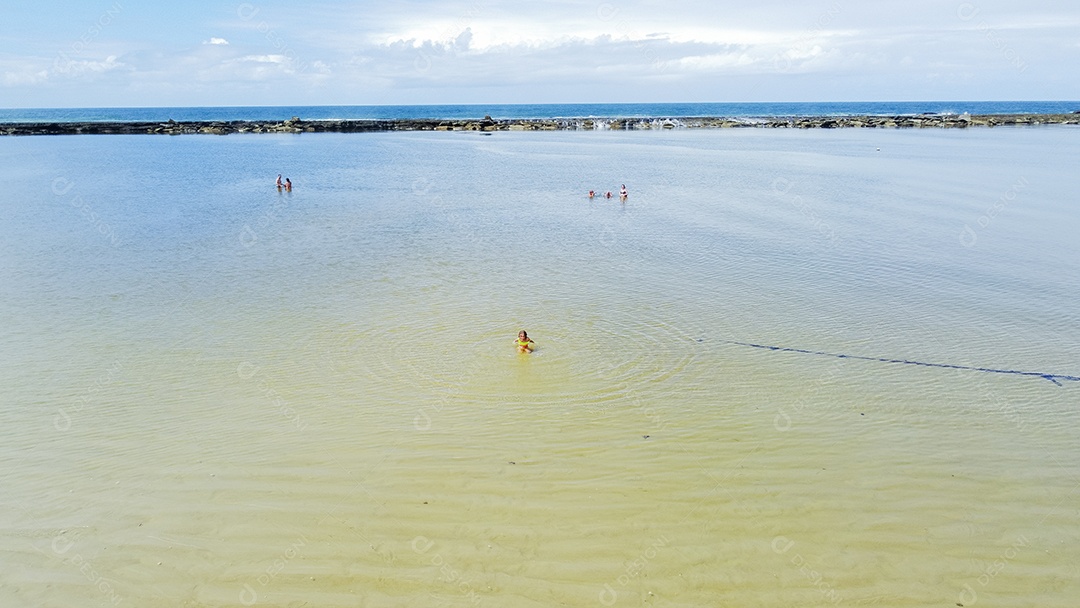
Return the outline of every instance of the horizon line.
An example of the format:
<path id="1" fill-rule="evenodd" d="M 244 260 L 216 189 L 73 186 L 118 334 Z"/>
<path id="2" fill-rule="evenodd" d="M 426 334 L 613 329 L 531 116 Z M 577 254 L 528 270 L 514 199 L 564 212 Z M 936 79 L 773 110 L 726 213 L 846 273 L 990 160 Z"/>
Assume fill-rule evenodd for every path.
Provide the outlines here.
<path id="1" fill-rule="evenodd" d="M 0 107 L 0 111 L 31 110 L 83 110 L 134 109 L 217 108 L 264 108 L 331 107 L 397 107 L 506 106 L 635 105 L 722 104 L 727 105 L 780 104 L 848 104 L 943 103 L 1076 103 L 1080 104 L 1080 100 L 1066 99 L 924 99 L 920 100 L 829 100 L 807 101 L 630 101 L 604 102 L 479 102 L 457 103 L 345 104 L 328 103 L 321 104 L 238 105 L 234 104 L 212 105 L 156 105 L 134 106 L 44 106 Z"/>

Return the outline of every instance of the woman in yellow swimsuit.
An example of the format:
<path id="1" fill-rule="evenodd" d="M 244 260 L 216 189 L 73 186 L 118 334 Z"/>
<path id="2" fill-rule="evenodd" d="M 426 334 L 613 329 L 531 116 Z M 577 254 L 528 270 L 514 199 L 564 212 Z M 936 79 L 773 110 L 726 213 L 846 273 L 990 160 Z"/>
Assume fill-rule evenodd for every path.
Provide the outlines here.
<path id="1" fill-rule="evenodd" d="M 521 330 L 515 343 L 517 346 L 519 353 L 527 353 L 532 352 L 533 348 L 531 345 L 535 342 L 528 337 L 525 330 Z"/>

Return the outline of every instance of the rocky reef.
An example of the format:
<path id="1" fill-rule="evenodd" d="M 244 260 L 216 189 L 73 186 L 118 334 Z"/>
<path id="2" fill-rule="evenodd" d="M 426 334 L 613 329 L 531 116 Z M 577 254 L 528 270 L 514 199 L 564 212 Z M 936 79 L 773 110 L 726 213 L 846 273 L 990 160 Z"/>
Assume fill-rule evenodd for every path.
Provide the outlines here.
<path id="1" fill-rule="evenodd" d="M 483 131 L 626 130 L 723 128 L 955 128 L 1063 124 L 1080 124 L 1080 111 L 1067 114 L 998 114 L 992 115 L 940 114 L 886 116 L 833 116 L 743 117 L 617 118 L 497 119 L 486 116 L 482 119 L 311 120 L 307 121 L 295 117 L 282 121 L 222 121 L 108 122 L 0 123 L 0 135 L 147 134 L 179 135 L 184 134 L 283 133 L 333 132 L 338 133 L 402 131 Z"/>

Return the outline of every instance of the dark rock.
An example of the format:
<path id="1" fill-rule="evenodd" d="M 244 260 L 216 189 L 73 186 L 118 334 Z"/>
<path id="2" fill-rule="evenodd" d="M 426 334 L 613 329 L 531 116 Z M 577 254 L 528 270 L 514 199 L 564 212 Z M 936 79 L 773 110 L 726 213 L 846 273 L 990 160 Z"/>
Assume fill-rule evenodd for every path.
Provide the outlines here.
<path id="1" fill-rule="evenodd" d="M 1080 124 L 1080 113 L 1038 115 L 959 115 L 807 117 L 723 118 L 719 117 L 631 119 L 521 119 L 497 121 L 486 115 L 483 120 L 444 120 L 422 119 L 382 120 L 346 120 L 303 122 L 296 117 L 282 122 L 234 121 L 150 122 L 19 123 L 0 124 L 0 135 L 121 134 L 147 133 L 172 135 L 201 133 L 212 134 L 249 133 L 309 133 L 330 132 L 353 133 L 388 131 L 419 131 L 572 130 L 605 128 L 622 130 L 689 128 L 829 128 L 956 128 L 1009 125 Z"/>

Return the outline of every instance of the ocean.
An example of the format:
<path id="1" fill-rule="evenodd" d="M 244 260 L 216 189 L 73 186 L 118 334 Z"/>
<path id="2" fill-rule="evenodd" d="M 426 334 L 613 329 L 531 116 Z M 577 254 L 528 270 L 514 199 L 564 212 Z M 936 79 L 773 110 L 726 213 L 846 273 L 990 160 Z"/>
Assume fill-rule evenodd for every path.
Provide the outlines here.
<path id="1" fill-rule="evenodd" d="M 94 122 L 115 121 L 138 122 L 161 121 L 224 121 L 243 120 L 260 121 L 285 120 L 294 116 L 307 120 L 369 119 L 374 120 L 435 119 L 481 119 L 487 114 L 496 119 L 533 119 L 587 117 L 608 118 L 691 117 L 750 117 L 874 115 L 969 114 L 1063 114 L 1080 111 L 1080 101 L 911 101 L 907 102 L 803 102 L 683 103 L 541 104 L 326 106 L 189 107 L 0 109 L 0 123 L 23 122 Z"/>
<path id="2" fill-rule="evenodd" d="M 1079 130 L 1066 126 L 955 130 L 714 130 L 555 132 L 419 132 L 152 137 L 135 135 L 0 138 L 6 194 L 0 201 L 0 488 L 0 606 L 418 606 L 972 605 L 1070 607 L 1080 595 L 1080 529 L 1076 524 L 1080 412 Z M 512 342 L 522 328 L 537 342 L 534 354 L 518 354 Z M 199 116 L 259 118 L 248 108 L 196 112 Z M 629 199 L 586 198 L 627 185 Z M 290 193 L 273 188 L 278 172 L 296 184 Z"/>

